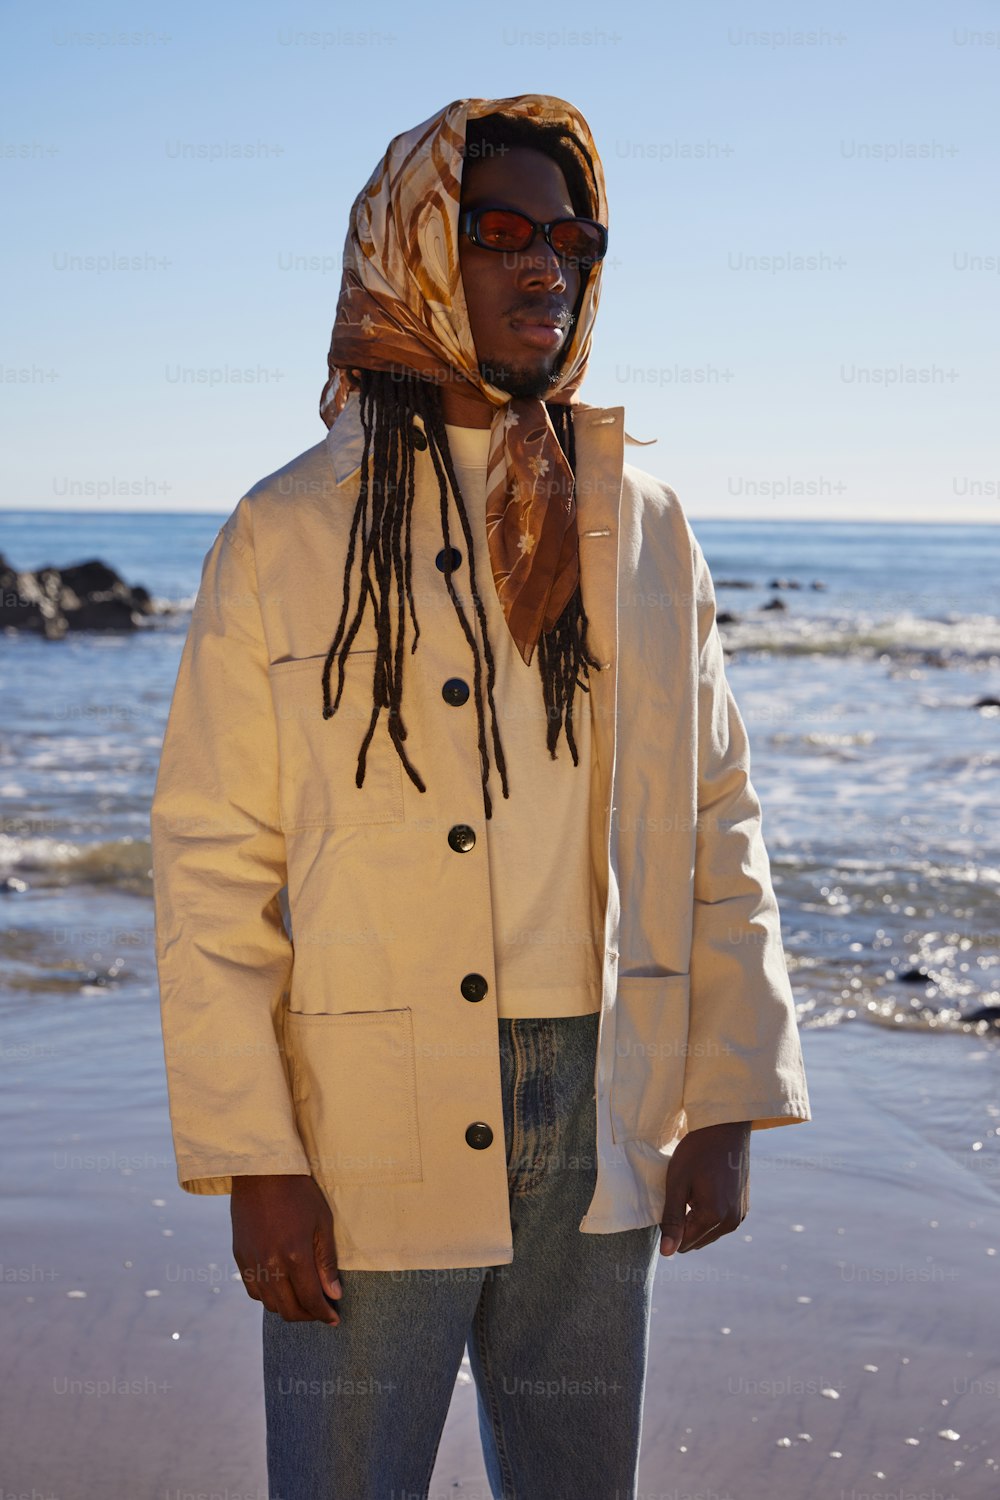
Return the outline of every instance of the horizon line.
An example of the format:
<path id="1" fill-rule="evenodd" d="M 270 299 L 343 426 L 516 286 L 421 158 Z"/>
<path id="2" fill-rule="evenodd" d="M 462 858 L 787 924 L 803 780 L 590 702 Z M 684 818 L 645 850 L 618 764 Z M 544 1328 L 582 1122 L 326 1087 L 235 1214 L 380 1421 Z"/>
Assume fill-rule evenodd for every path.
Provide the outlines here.
<path id="1" fill-rule="evenodd" d="M 995 520 L 976 518 L 938 520 L 926 519 L 811 516 L 799 518 L 754 515 L 740 516 L 697 515 L 685 508 L 684 515 L 691 523 L 701 521 L 793 525 L 814 524 L 864 526 L 1000 526 L 1000 515 Z M 42 507 L 36 509 L 0 505 L 0 515 L 44 516 L 49 515 L 88 517 L 111 516 L 196 516 L 228 518 L 236 507 L 221 511 L 168 509 L 164 510 L 138 509 L 115 510 L 110 508 L 91 511 Z"/>

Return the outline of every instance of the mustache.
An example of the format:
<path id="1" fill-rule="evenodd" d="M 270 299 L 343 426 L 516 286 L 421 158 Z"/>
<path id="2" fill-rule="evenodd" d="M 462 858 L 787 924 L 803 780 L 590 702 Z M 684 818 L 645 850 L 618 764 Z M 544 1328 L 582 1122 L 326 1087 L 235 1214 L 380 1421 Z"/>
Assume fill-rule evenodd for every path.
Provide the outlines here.
<path id="1" fill-rule="evenodd" d="M 529 322 L 533 321 L 551 323 L 560 328 L 570 329 L 576 321 L 574 313 L 564 304 L 540 304 L 536 303 L 517 307 L 508 315 L 511 319 L 521 322 Z"/>

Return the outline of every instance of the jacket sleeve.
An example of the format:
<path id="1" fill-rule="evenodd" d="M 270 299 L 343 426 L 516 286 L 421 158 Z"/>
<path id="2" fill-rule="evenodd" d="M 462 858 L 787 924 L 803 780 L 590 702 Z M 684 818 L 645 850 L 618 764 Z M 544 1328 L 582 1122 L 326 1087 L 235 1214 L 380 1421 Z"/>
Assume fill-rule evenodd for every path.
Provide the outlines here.
<path id="1" fill-rule="evenodd" d="M 811 1114 L 793 997 L 784 956 L 779 917 L 762 830 L 762 808 L 750 778 L 750 750 L 745 726 L 726 678 L 713 581 L 701 549 L 689 529 L 693 555 L 694 600 L 697 618 L 697 812 L 688 1048 L 685 1071 L 684 1104 L 688 1131 L 715 1124 L 750 1120 L 754 1130 L 810 1120 Z"/>
<path id="2" fill-rule="evenodd" d="M 286 883 L 285 842 L 279 824 L 277 738 L 253 552 L 252 520 L 244 497 L 222 527 L 203 562 L 201 580 L 169 710 L 150 815 L 156 956 L 172 1128 L 180 1185 L 192 1193 L 228 1193 L 235 1175 L 310 1172 L 297 1131 L 279 1041 L 282 1005 L 292 969 L 293 950 L 283 922 L 280 897 Z"/>

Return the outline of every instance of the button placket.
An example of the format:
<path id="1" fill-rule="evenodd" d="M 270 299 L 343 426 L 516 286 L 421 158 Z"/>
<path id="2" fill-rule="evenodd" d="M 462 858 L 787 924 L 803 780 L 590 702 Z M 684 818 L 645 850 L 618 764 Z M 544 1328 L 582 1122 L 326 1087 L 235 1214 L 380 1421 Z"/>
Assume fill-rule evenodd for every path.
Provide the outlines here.
<path id="1" fill-rule="evenodd" d="M 599 528 L 587 529 L 580 532 L 580 537 L 611 537 L 613 532 L 611 527 L 606 526 Z M 612 664 L 611 660 L 598 664 L 596 669 L 600 671 L 608 670 Z M 593 425 L 602 425 L 609 421 L 615 421 L 614 417 L 600 419 Z"/>

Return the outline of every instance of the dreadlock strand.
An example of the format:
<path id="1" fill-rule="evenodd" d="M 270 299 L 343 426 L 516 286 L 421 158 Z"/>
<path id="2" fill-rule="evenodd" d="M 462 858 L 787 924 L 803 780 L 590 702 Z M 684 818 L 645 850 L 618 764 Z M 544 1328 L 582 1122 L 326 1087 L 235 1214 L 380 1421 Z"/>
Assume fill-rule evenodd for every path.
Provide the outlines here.
<path id="1" fill-rule="evenodd" d="M 420 628 L 415 612 L 412 594 L 412 516 L 415 492 L 415 455 L 414 440 L 403 446 L 406 459 L 406 489 L 405 493 L 406 521 L 406 538 L 404 558 L 404 587 L 414 629 L 414 638 L 411 647 L 411 655 L 416 651 Z M 399 670 L 402 678 L 402 663 Z"/>
<path id="2" fill-rule="evenodd" d="M 390 727 L 394 721 L 400 741 L 408 737 L 401 709 L 405 604 L 408 585 L 405 566 L 400 544 L 400 535 L 407 517 L 407 505 L 400 502 L 400 497 L 405 496 L 404 475 L 412 450 L 398 417 L 394 432 L 394 450 L 398 457 L 395 463 L 392 490 L 394 501 L 390 513 L 390 541 L 397 596 L 397 627 L 390 697 Z"/>
<path id="3" fill-rule="evenodd" d="M 422 791 L 426 788 L 401 747 L 407 733 L 401 710 L 402 680 L 403 608 L 404 586 L 398 536 L 403 517 L 400 503 L 403 453 L 407 451 L 412 459 L 412 429 L 404 408 L 396 397 L 391 377 L 387 372 L 380 372 L 380 379 L 372 387 L 377 406 L 381 434 L 376 453 L 376 464 L 380 466 L 384 496 L 381 508 L 376 573 L 381 591 L 377 621 L 378 631 L 374 688 L 375 712 L 363 750 L 367 747 L 381 705 L 388 707 L 388 727 L 391 738 L 408 773 Z M 396 648 L 393 657 L 391 631 L 391 575 L 395 576 L 399 601 L 399 617 Z"/>
<path id="4" fill-rule="evenodd" d="M 363 538 L 361 608 L 352 633 L 346 640 L 340 663 L 340 672 L 342 680 L 346 664 L 345 658 L 354 634 L 359 626 L 365 600 L 370 594 L 375 612 L 378 642 L 373 669 L 373 712 L 359 752 L 355 784 L 360 788 L 363 784 L 366 771 L 367 750 L 371 742 L 384 701 L 386 644 L 386 628 L 384 602 L 385 580 L 380 546 L 380 525 L 385 505 L 386 469 L 386 435 L 380 409 L 376 406 L 373 422 L 372 404 L 369 400 L 368 407 L 369 425 L 374 425 L 374 456 L 375 483 L 368 486 L 371 500 L 371 524 L 369 529 L 367 506 L 362 516 L 362 534 Z M 369 573 L 369 566 L 374 561 L 375 581 L 381 591 L 377 600 Z"/>
<path id="5" fill-rule="evenodd" d="M 496 671 L 482 599 L 476 581 L 474 540 L 464 500 L 454 467 L 445 427 L 439 392 L 434 387 L 428 405 L 429 419 L 448 481 L 454 493 L 468 553 L 470 573 L 470 590 L 480 625 L 487 663 L 486 693 L 490 708 L 493 745 L 504 797 L 509 798 L 506 761 L 499 734 L 494 694 Z M 484 795 L 488 799 L 488 760 L 485 747 L 485 729 L 481 708 L 481 667 L 477 644 L 470 635 L 470 640 L 475 648 L 477 708 L 480 714 L 480 747 L 484 773 L 483 779 Z M 444 506 L 442 513 L 446 524 L 447 510 Z"/>
<path id="6" fill-rule="evenodd" d="M 504 755 L 496 724 L 495 706 L 492 695 L 494 667 L 482 606 L 475 583 L 474 552 L 471 530 L 460 487 L 454 474 L 441 405 L 439 392 L 433 387 L 424 393 L 423 410 L 429 452 L 438 478 L 440 511 L 445 554 L 445 582 L 474 657 L 474 693 L 477 711 L 478 744 L 485 814 L 488 819 L 492 817 L 492 800 L 488 788 L 489 765 L 482 700 L 482 667 L 478 644 L 452 583 L 451 549 L 448 522 L 448 483 L 452 485 L 469 556 L 470 588 L 480 621 L 488 658 L 488 693 L 492 714 L 494 748 L 502 780 L 504 797 L 509 796 Z"/>

